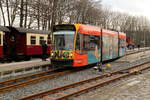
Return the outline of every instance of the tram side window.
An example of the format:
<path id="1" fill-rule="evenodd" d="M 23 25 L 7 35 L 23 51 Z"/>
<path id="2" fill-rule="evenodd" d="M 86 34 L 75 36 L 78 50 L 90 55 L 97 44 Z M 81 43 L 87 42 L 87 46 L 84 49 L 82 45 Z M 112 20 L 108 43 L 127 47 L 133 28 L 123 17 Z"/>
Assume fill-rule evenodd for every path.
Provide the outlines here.
<path id="1" fill-rule="evenodd" d="M 119 44 L 120 42 L 119 46 L 121 49 L 122 45 L 122 39 L 119 39 Z"/>
<path id="2" fill-rule="evenodd" d="M 87 35 L 83 34 L 83 51 L 87 51 L 91 48 L 89 48 L 89 42 L 90 44 L 89 39 L 89 35 Z"/>
<path id="3" fill-rule="evenodd" d="M 81 40 L 81 35 L 78 33 L 76 40 L 76 50 L 80 50 L 80 40 L 81 42 L 80 38 Z"/>
<path id="4" fill-rule="evenodd" d="M 40 36 L 39 44 L 40 43 L 41 45 L 44 40 L 44 37 Z"/>
<path id="5" fill-rule="evenodd" d="M 126 46 L 126 44 L 125 39 L 120 39 L 120 48 L 125 48 Z"/>
<path id="6" fill-rule="evenodd" d="M 98 36 L 89 35 L 83 34 L 79 34 L 77 35 L 76 44 L 76 50 L 79 50 L 81 54 L 83 54 L 87 53 L 87 51 L 91 50 L 95 50 L 96 45 L 98 49 L 99 47 L 100 49 L 101 44 L 100 43 L 100 37 Z"/>
<path id="7" fill-rule="evenodd" d="M 87 53 L 87 52 L 89 49 L 89 35 L 82 34 L 78 33 L 76 41 L 76 50 L 81 54 L 83 54 Z M 80 51 L 78 51 L 78 50 L 79 50 Z"/>
<path id="8" fill-rule="evenodd" d="M 126 48 L 126 41 L 127 40 L 123 39 L 123 47 Z"/>
<path id="9" fill-rule="evenodd" d="M 82 54 L 84 54 L 83 43 L 83 34 L 78 33 L 76 41 L 76 49 L 77 53 Z"/>
<path id="10" fill-rule="evenodd" d="M 100 37 L 99 36 L 95 36 L 91 35 L 89 39 L 90 41 L 90 50 L 95 50 L 96 45 L 98 49 L 99 47 L 100 49 Z"/>
<path id="11" fill-rule="evenodd" d="M 31 36 L 31 40 L 30 38 L 31 42 L 31 46 L 32 45 L 36 44 L 36 37 L 35 36 Z"/>

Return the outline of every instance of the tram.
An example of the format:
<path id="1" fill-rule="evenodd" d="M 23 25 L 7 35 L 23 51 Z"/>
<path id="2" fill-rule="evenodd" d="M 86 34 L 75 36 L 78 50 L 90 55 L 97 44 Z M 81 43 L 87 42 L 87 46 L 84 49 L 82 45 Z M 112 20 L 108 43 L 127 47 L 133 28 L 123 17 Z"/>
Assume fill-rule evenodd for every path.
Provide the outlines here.
<path id="1" fill-rule="evenodd" d="M 126 41 L 126 35 L 125 33 L 112 31 L 110 30 L 102 29 L 99 27 L 87 25 L 79 24 L 62 24 L 54 26 L 53 31 L 53 37 L 54 46 L 50 53 L 51 63 L 53 66 L 57 67 L 61 66 L 62 67 L 70 67 L 68 66 L 75 67 L 82 67 L 87 65 L 96 63 L 101 61 L 102 62 L 108 60 L 114 59 L 125 55 Z"/>

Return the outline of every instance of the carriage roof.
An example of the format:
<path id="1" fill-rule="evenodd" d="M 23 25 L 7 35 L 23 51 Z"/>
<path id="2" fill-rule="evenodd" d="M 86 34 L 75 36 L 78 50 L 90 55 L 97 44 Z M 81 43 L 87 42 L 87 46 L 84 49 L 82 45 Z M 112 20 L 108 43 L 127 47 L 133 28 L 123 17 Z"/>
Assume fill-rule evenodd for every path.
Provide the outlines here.
<path id="1" fill-rule="evenodd" d="M 9 32 L 11 31 L 6 27 L 2 26 L 1 26 L 0 27 L 0 31 Z"/>
<path id="2" fill-rule="evenodd" d="M 19 32 L 20 33 L 33 33 L 44 34 L 48 34 L 52 31 L 43 30 L 31 29 L 24 28 L 14 27 L 13 27 L 7 27 L 11 30 L 12 29 Z"/>

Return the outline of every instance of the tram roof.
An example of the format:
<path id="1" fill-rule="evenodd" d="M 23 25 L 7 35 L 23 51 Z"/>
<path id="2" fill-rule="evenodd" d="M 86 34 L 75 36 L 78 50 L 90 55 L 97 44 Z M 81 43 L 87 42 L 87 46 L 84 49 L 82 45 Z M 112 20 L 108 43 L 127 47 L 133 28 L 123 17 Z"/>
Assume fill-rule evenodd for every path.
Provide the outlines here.
<path id="1" fill-rule="evenodd" d="M 126 38 L 126 34 L 122 32 L 119 32 L 119 38 Z"/>
<path id="2" fill-rule="evenodd" d="M 97 35 L 97 36 L 101 35 L 101 29 L 103 33 L 103 35 L 109 34 L 107 35 L 117 35 L 119 32 L 119 37 L 121 38 L 125 38 L 126 36 L 126 34 L 122 32 L 115 31 L 104 29 L 103 29 L 100 27 L 90 25 L 78 24 L 58 24 L 63 26 L 64 25 L 74 25 L 77 31 L 78 31 L 83 34 L 93 35 Z"/>
<path id="3" fill-rule="evenodd" d="M 106 35 L 104 34 L 114 35 L 118 34 L 118 32 L 104 29 L 101 28 L 96 26 L 85 25 L 81 24 L 75 24 L 77 31 L 78 29 L 80 33 L 86 34 L 97 35 L 101 35 L 101 29 L 102 29 L 103 34 Z"/>

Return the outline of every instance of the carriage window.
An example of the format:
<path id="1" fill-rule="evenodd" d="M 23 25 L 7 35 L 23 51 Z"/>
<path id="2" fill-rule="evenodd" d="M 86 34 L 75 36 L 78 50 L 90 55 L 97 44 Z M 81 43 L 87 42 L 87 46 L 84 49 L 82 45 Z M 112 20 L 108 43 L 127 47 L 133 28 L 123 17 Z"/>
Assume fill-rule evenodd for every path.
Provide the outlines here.
<path id="1" fill-rule="evenodd" d="M 39 44 L 40 43 L 41 45 L 44 39 L 44 37 L 40 36 Z"/>
<path id="2" fill-rule="evenodd" d="M 36 44 L 36 37 L 35 36 L 31 36 L 31 37 L 30 41 L 31 39 L 31 43 L 32 45 Z"/>
<path id="3" fill-rule="evenodd" d="M 51 44 L 51 39 L 50 35 L 48 35 L 47 40 L 47 44 Z"/>
<path id="4" fill-rule="evenodd" d="M 1 44 L 1 33 L 0 35 L 0 46 Z"/>

